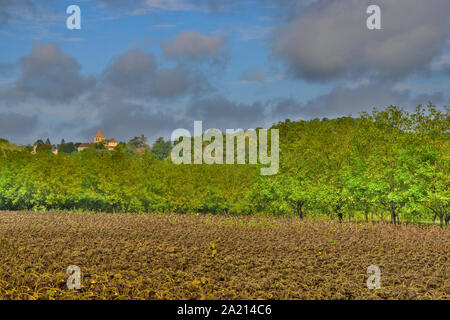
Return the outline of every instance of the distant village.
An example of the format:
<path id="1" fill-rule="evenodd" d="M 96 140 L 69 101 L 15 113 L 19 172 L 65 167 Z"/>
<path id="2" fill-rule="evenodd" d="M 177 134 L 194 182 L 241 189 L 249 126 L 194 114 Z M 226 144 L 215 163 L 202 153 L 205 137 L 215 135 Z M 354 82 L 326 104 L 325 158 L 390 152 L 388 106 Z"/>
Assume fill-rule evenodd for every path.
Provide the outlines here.
<path id="1" fill-rule="evenodd" d="M 56 155 L 61 152 L 66 153 L 81 152 L 89 148 L 94 148 L 99 151 L 113 151 L 121 144 L 121 150 L 134 154 L 141 154 L 147 152 L 151 152 L 158 159 L 163 159 L 167 157 L 172 149 L 172 145 L 170 141 L 166 141 L 161 137 L 157 139 L 151 147 L 147 144 L 147 138 L 143 135 L 132 138 L 128 143 L 120 142 L 120 143 L 114 138 L 107 139 L 102 130 L 99 130 L 91 142 L 78 143 L 66 142 L 63 139 L 59 145 L 51 144 L 49 137 L 45 142 L 42 140 L 37 140 L 33 145 L 31 153 L 34 154 L 41 150 L 51 151 L 52 153 Z"/>
<path id="2" fill-rule="evenodd" d="M 86 149 L 91 146 L 99 143 L 103 143 L 107 151 L 113 151 L 118 144 L 115 138 L 109 139 L 108 140 L 100 129 L 95 137 L 93 142 L 81 143 L 76 146 L 77 151 L 80 152 Z M 41 140 L 36 141 L 34 145 L 33 144 L 33 149 L 32 153 L 35 154 L 39 148 L 44 145 L 51 146 L 51 152 L 58 155 L 59 149 L 57 145 L 52 145 L 48 138 L 45 143 Z M 60 143 L 64 145 L 64 140 Z"/>
<path id="3" fill-rule="evenodd" d="M 104 144 L 108 151 L 113 151 L 114 149 L 118 144 L 115 138 L 110 139 L 106 139 L 102 131 L 100 129 L 94 138 L 94 143 L 83 143 L 77 148 L 78 152 L 80 152 L 84 150 L 93 144 L 102 143 Z"/>

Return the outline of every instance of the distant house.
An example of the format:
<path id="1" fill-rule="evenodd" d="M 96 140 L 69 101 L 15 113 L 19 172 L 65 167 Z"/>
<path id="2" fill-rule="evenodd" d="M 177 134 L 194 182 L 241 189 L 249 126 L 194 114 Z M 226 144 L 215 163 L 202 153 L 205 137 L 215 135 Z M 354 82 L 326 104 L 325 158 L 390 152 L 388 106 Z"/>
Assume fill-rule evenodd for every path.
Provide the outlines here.
<path id="1" fill-rule="evenodd" d="M 78 152 L 80 152 L 84 150 L 90 146 L 94 144 L 100 143 L 104 143 L 104 144 L 108 151 L 113 151 L 116 146 L 118 145 L 117 141 L 113 138 L 108 140 L 100 129 L 94 138 L 94 143 L 85 143 L 81 144 L 78 148 Z"/>
<path id="2" fill-rule="evenodd" d="M 57 155 L 59 151 L 57 146 L 55 145 L 53 145 L 51 151 L 53 154 Z"/>
<path id="3" fill-rule="evenodd" d="M 78 152 L 80 152 L 84 150 L 90 146 L 94 144 L 95 143 L 83 143 L 79 145 L 77 149 Z"/>
<path id="4" fill-rule="evenodd" d="M 51 143 L 49 139 L 47 139 L 45 143 L 41 140 L 36 141 L 33 146 L 32 154 L 36 154 L 38 150 L 39 147 L 43 146 L 47 146 L 50 151 L 54 154 L 58 154 L 59 151 L 57 146 L 55 145 L 51 145 Z"/>
<path id="5" fill-rule="evenodd" d="M 114 138 L 110 139 L 106 139 L 106 138 L 101 130 L 99 130 L 97 134 L 94 138 L 94 143 L 99 143 L 103 142 L 108 150 L 108 151 L 112 151 L 118 144 L 116 140 Z"/>
<path id="6" fill-rule="evenodd" d="M 105 144 L 109 151 L 113 151 L 118 144 L 118 143 L 113 137 L 112 139 L 106 140 L 105 139 Z"/>

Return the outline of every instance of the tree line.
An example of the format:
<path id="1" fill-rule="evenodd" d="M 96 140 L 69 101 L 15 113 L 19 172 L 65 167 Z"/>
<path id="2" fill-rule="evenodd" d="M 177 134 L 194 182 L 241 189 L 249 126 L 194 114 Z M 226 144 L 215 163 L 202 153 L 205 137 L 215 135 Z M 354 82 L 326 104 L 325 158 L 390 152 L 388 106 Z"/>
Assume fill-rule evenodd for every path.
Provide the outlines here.
<path id="1" fill-rule="evenodd" d="M 166 141 L 161 137 L 157 139 L 151 147 L 147 144 L 147 137 L 143 135 L 132 138 L 128 143 L 122 142 L 118 143 L 118 148 L 124 152 L 132 154 L 147 152 L 151 152 L 156 158 L 161 160 L 168 157 L 172 148 L 172 145 L 170 141 Z M 66 142 L 63 138 L 59 145 L 52 145 L 49 138 L 44 142 L 43 140 L 39 139 L 35 142 L 33 146 L 29 145 L 25 147 L 26 150 L 31 151 L 36 147 L 36 151 L 45 152 L 56 149 L 62 153 L 70 154 L 78 152 L 78 147 L 83 144 L 80 142 Z M 87 147 L 90 149 L 94 149 L 98 151 L 106 151 L 107 149 L 104 142 L 99 142 Z M 7 142 L 4 138 L 3 140 Z"/>
<path id="2" fill-rule="evenodd" d="M 280 171 L 275 176 L 260 176 L 260 165 L 174 165 L 169 156 L 172 143 L 162 140 L 155 146 L 136 153 L 130 145 L 122 143 L 112 152 L 100 152 L 95 148 L 89 148 L 82 152 L 52 154 L 44 149 L 35 154 L 0 139 L 0 210 L 43 210 L 162 213 L 265 214 L 294 214 L 301 218 L 308 216 L 346 219 L 383 220 L 387 218 L 393 223 L 404 221 L 432 221 L 437 219 L 441 225 L 449 222 L 450 156 L 449 108 L 440 109 L 430 103 L 427 107 L 419 106 L 411 113 L 394 106 L 368 113 L 361 113 L 359 117 L 343 117 L 335 119 L 316 119 L 308 121 L 292 121 L 288 119 L 273 126 L 280 134 Z"/>

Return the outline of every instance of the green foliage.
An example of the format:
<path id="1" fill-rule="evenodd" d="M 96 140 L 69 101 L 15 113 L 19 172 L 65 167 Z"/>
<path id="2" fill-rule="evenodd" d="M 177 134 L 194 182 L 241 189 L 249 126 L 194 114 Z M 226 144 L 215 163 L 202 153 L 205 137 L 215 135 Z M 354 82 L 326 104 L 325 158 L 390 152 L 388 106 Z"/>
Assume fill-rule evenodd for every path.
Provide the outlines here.
<path id="1" fill-rule="evenodd" d="M 411 114 L 393 106 L 381 111 L 375 110 L 370 114 L 364 113 L 358 118 L 318 119 L 294 122 L 287 120 L 274 126 L 280 133 L 280 169 L 278 175 L 261 177 L 258 165 L 174 165 L 168 158 L 172 145 L 161 138 L 157 140 L 150 152 L 136 152 L 142 147 L 147 150 L 144 136 L 134 138 L 128 144 L 120 143 L 113 152 L 97 152 L 105 149 L 103 144 L 93 145 L 81 153 L 72 151 L 77 147 L 72 143 L 61 143 L 59 155 L 53 155 L 42 141 L 36 154 L 32 155 L 29 150 L 12 145 L 0 139 L 0 210 L 53 210 L 121 212 L 196 213 L 231 214 L 295 214 L 302 218 L 306 216 L 327 216 L 333 219 L 384 219 L 387 215 L 392 222 L 438 220 L 442 225 L 450 219 L 449 207 L 450 197 L 450 146 L 449 109 L 443 111 L 430 104 L 425 108 L 420 106 Z"/>
<path id="2" fill-rule="evenodd" d="M 171 141 L 167 141 L 167 142 L 161 137 L 156 140 L 151 149 L 151 152 L 157 159 L 162 160 L 168 157 L 169 156 L 172 149 L 172 145 Z"/>
<path id="3" fill-rule="evenodd" d="M 39 153 L 50 153 L 52 149 L 52 145 L 47 144 L 43 144 L 38 146 L 36 151 Z"/>
<path id="4" fill-rule="evenodd" d="M 256 210 L 277 213 L 293 212 L 303 218 L 306 209 L 313 214 L 328 214 L 343 219 L 345 215 L 349 218 L 355 214 L 363 214 L 366 220 L 375 213 L 388 213 L 393 223 L 399 222 L 401 218 L 410 221 L 429 220 L 430 216 L 439 217 L 441 222 L 450 220 L 449 205 L 449 149 L 449 110 L 442 112 L 431 104 L 425 109 L 420 105 L 412 115 L 392 105 L 383 111 L 374 110 L 371 115 L 363 114 L 357 119 L 347 117 L 331 120 L 327 119 L 295 122 L 287 121 L 276 126 L 280 131 L 281 166 L 279 175 L 272 177 L 261 177 L 253 187 L 252 201 Z"/>
<path id="5" fill-rule="evenodd" d="M 58 147 L 58 151 L 61 152 L 65 153 L 70 154 L 73 152 L 76 152 L 78 147 L 75 143 L 71 142 L 65 143 L 66 142 L 62 142 Z"/>
<path id="6" fill-rule="evenodd" d="M 94 148 L 95 150 L 102 151 L 106 151 L 107 149 L 104 142 L 98 142 L 89 147 L 87 148 Z"/>
<path id="7" fill-rule="evenodd" d="M 139 137 L 135 137 L 128 142 L 128 145 L 133 148 L 136 149 L 142 148 L 146 149 L 150 148 L 149 147 L 147 143 L 147 139 L 143 134 Z"/>

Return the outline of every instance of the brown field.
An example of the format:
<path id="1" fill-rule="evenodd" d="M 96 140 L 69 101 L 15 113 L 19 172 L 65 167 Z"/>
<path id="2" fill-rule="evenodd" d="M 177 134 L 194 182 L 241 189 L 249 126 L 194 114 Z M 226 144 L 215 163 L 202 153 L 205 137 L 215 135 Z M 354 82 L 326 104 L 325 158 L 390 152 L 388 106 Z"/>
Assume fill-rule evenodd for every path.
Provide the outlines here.
<path id="1" fill-rule="evenodd" d="M 393 226 L 385 224 L 339 223 L 331 221 L 301 221 L 291 218 L 259 217 L 239 217 L 180 215 L 133 215 L 0 212 L 0 299 L 450 299 L 450 230 L 435 227 Z M 68 265 L 78 265 L 82 272 L 82 290 L 70 291 L 66 286 Z M 369 265 L 378 265 L 381 269 L 381 290 L 369 290 L 366 286 L 368 275 L 366 271 Z"/>

